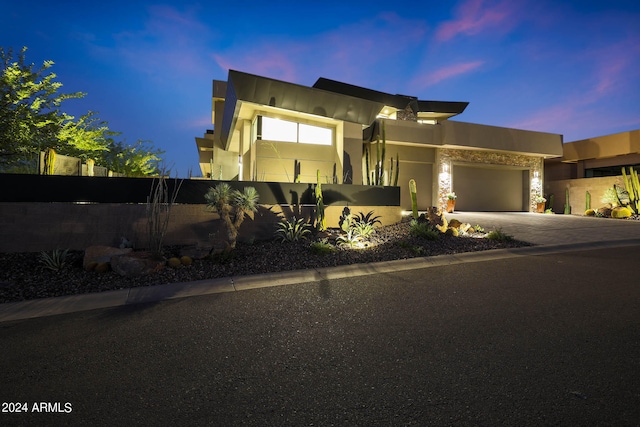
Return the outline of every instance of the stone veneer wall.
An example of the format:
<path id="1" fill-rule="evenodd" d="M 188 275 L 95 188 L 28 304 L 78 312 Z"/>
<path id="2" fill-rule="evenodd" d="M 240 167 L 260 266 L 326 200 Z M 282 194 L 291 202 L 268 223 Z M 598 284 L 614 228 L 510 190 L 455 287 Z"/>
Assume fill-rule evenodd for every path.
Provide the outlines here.
<path id="1" fill-rule="evenodd" d="M 535 211 L 536 206 L 535 199 L 536 195 L 542 195 L 543 169 L 543 159 L 539 157 L 499 152 L 452 149 L 443 149 L 438 149 L 438 198 L 439 206 L 445 208 L 447 201 L 447 195 L 451 190 L 451 179 L 452 163 L 460 162 L 490 165 L 519 167 L 529 170 L 531 179 L 530 186 L 530 211 Z"/>
<path id="2" fill-rule="evenodd" d="M 0 206 L 0 252 L 32 252 L 62 248 L 81 250 L 93 245 L 118 246 L 122 236 L 132 241 L 136 247 L 143 248 L 147 242 L 147 221 L 145 204 L 119 204 L 33 203 L 16 203 L 2 202 Z M 215 234 L 220 228 L 219 216 L 215 213 L 208 211 L 204 204 L 180 204 L 173 207 L 165 241 L 165 245 L 186 245 L 209 241 L 209 234 Z M 240 230 L 239 241 L 255 239 L 268 239 L 272 237 L 280 218 L 279 213 L 292 214 L 291 206 L 286 205 L 262 205 L 253 220 L 245 220 Z M 397 206 L 351 206 L 352 213 L 375 211 L 375 215 L 382 215 L 383 226 L 401 221 L 401 208 Z M 339 218 L 344 206 L 331 205 L 325 208 L 328 227 L 337 227 Z M 307 217 L 312 209 L 306 208 Z"/>

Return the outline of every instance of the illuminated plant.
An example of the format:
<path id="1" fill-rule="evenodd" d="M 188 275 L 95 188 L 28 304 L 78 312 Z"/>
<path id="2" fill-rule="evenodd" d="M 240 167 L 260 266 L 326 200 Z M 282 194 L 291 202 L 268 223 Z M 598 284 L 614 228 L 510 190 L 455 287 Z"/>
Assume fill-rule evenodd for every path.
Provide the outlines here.
<path id="1" fill-rule="evenodd" d="M 219 214 L 227 233 L 228 243 L 231 250 L 235 248 L 239 229 L 245 218 L 245 215 L 252 215 L 257 209 L 259 196 L 254 187 L 244 187 L 243 191 L 234 190 L 226 183 L 221 183 L 214 187 L 210 187 L 205 196 L 209 208 L 213 208 Z"/>
<path id="2" fill-rule="evenodd" d="M 311 232 L 303 219 L 297 219 L 293 217 L 288 220 L 283 220 L 278 224 L 278 228 L 276 232 L 276 236 L 280 241 L 285 242 L 289 242 L 298 241 L 306 238 L 306 235 Z"/>
<path id="3" fill-rule="evenodd" d="M 416 182 L 413 178 L 409 182 L 409 187 L 411 196 L 412 208 L 413 217 L 416 221 L 418 218 L 417 197 L 417 191 Z"/>

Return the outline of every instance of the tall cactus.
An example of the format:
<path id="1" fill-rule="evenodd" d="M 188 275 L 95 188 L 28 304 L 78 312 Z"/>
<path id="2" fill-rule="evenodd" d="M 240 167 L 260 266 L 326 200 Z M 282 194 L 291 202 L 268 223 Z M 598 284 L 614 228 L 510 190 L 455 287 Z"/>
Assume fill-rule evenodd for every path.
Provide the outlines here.
<path id="1" fill-rule="evenodd" d="M 417 191 L 416 182 L 414 179 L 410 179 L 409 184 L 409 188 L 411 196 L 412 207 L 412 211 L 414 219 L 418 219 L 417 197 Z"/>
<path id="2" fill-rule="evenodd" d="M 56 156 L 56 151 L 52 148 L 47 148 L 44 155 L 44 160 L 43 175 L 54 175 Z"/>
<path id="3" fill-rule="evenodd" d="M 371 180 L 370 165 L 369 152 L 369 148 L 365 146 L 365 163 L 366 177 L 366 181 L 367 185 L 371 185 Z"/>
<path id="4" fill-rule="evenodd" d="M 398 185 L 399 169 L 399 154 L 396 154 L 396 164 L 394 181 L 393 182 L 393 186 L 397 186 Z"/>
<path id="5" fill-rule="evenodd" d="M 384 185 L 384 169 L 386 153 L 386 136 L 385 123 L 386 122 L 382 121 L 382 141 L 379 134 L 377 137 L 376 152 L 376 158 L 374 182 L 373 185 Z"/>
<path id="6" fill-rule="evenodd" d="M 585 211 L 591 209 L 591 195 L 589 191 L 586 191 L 585 200 Z"/>
<path id="7" fill-rule="evenodd" d="M 623 167 L 622 172 L 625 188 L 629 196 L 629 206 L 634 213 L 640 213 L 640 183 L 638 178 L 638 174 L 633 167 L 629 167 L 629 177 L 625 171 L 625 167 Z"/>
<path id="8" fill-rule="evenodd" d="M 565 191 L 565 197 L 564 214 L 567 215 L 571 213 L 571 208 L 569 200 L 569 190 L 568 187 Z"/>
<path id="9" fill-rule="evenodd" d="M 317 182 L 315 190 L 315 194 L 317 210 L 317 228 L 319 231 L 323 231 L 327 229 L 324 208 L 323 197 L 321 185 L 320 175 L 320 171 L 321 170 L 317 169 Z"/>

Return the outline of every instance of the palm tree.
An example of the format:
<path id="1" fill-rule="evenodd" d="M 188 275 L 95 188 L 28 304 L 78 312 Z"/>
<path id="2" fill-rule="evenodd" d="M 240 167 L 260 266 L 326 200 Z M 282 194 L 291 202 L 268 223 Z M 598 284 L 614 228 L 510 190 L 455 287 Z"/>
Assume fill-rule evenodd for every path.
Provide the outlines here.
<path id="1" fill-rule="evenodd" d="M 208 191 L 205 195 L 205 198 L 208 203 L 208 207 L 215 209 L 219 213 L 227 232 L 227 236 L 230 249 L 235 249 L 239 229 L 245 218 L 245 216 L 257 211 L 257 208 L 259 196 L 254 187 L 244 187 L 242 192 L 233 189 L 226 183 L 221 183 L 214 187 L 210 187 Z"/>

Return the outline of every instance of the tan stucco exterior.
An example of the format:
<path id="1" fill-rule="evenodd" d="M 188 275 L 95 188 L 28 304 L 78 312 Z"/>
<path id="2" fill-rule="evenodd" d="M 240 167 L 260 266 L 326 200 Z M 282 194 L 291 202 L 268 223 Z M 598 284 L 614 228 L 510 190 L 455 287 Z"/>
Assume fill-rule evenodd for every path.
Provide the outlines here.
<path id="1" fill-rule="evenodd" d="M 214 82 L 212 116 L 214 132 L 197 139 L 203 175 L 217 177 L 220 170 L 225 177 L 233 176 L 245 180 L 315 183 L 318 169 L 324 182 L 367 184 L 367 172 L 364 151 L 369 146 L 369 174 L 375 169 L 377 140 L 373 134 L 384 126 L 386 137 L 385 171 L 389 171 L 391 159 L 399 159 L 398 185 L 401 190 L 401 207 L 409 210 L 411 206 L 408 184 L 410 179 L 416 179 L 419 209 L 446 204 L 446 193 L 457 190 L 453 184 L 475 186 L 458 192 L 474 195 L 471 205 L 475 210 L 495 210 L 501 207 L 517 210 L 530 210 L 534 207 L 533 198 L 541 193 L 544 176 L 543 159 L 562 156 L 562 135 L 475 124 L 449 120 L 455 113 L 442 112 L 425 121 L 423 111 L 415 115 L 410 109 L 396 109 L 393 118 L 375 118 L 376 107 L 381 114 L 387 108 L 385 102 L 407 97 L 388 95 L 360 88 L 348 95 L 286 83 L 234 72 L 235 84 L 252 84 L 259 88 L 251 91 L 236 88 L 225 92 L 234 99 L 224 99 L 225 82 Z M 256 139 L 252 127 L 257 116 L 288 120 L 333 129 L 334 138 L 330 146 L 325 146 Z M 453 174 L 470 175 L 465 165 L 484 168 L 478 175 L 488 178 L 487 183 L 510 174 L 506 171 L 518 171 L 518 190 L 497 188 L 467 179 L 457 179 Z M 510 197 L 509 203 L 496 203 L 490 192 L 499 192 L 501 197 Z M 417 105 L 439 105 L 444 109 L 449 104 L 427 101 L 415 101 Z M 387 175 L 385 185 L 393 184 L 392 177 Z M 363 99 L 354 98 L 353 93 L 364 93 Z"/>

